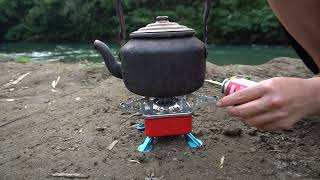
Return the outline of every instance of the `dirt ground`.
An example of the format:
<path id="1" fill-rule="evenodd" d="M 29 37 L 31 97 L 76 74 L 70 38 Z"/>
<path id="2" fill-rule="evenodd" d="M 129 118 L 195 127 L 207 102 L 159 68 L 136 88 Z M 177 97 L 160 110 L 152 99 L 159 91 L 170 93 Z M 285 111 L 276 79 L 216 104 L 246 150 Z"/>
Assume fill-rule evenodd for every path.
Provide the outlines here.
<path id="1" fill-rule="evenodd" d="M 138 145 L 142 143 L 145 137 L 143 132 L 136 131 L 136 124 L 143 121 L 141 116 L 130 117 L 131 114 L 118 109 L 118 104 L 136 96 L 128 91 L 121 80 L 111 76 L 102 64 L 95 64 L 84 62 L 73 64 L 34 62 L 25 64 L 9 62 L 0 62 L 0 179 L 64 179 L 51 176 L 55 173 L 78 173 L 89 177 L 84 179 L 171 179 L 294 179 L 320 179 L 320 117 L 314 117 L 306 118 L 292 130 L 276 132 L 261 132 L 245 126 L 236 118 L 231 117 L 222 109 L 210 107 L 195 112 L 193 120 L 193 131 L 204 143 L 203 147 L 196 149 L 189 149 L 182 136 L 159 138 L 156 143 L 152 152 L 144 154 L 137 151 Z M 311 77 L 312 75 L 298 59 L 278 58 L 266 64 L 257 66 L 235 65 L 225 66 L 207 65 L 207 79 L 222 80 L 233 75 L 246 75 L 257 81 L 276 76 Z M 196 93 L 210 95 L 221 95 L 218 88 L 207 83 Z M 7 84 L 11 79 L 15 80 L 22 75 L 31 72 L 17 84 Z M 241 132 L 234 135 L 226 135 L 225 131 L 240 128 Z M 54 90 L 51 83 L 59 77 L 62 77 Z M 116 140 L 119 142 L 109 151 L 108 146 Z M 224 164 L 220 166 L 222 157 L 224 157 Z"/>

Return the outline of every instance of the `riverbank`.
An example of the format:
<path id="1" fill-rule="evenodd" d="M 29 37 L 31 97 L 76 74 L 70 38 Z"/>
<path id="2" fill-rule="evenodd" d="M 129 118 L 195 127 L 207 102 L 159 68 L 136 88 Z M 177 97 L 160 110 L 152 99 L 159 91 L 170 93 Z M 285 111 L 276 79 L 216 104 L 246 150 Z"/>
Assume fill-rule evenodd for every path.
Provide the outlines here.
<path id="1" fill-rule="evenodd" d="M 54 179 L 51 174 L 58 173 L 77 173 L 87 176 L 91 179 L 150 179 L 154 178 L 171 179 L 280 179 L 305 178 L 316 179 L 320 178 L 320 122 L 318 117 L 306 118 L 296 126 L 293 130 L 277 132 L 261 132 L 245 126 L 237 119 L 226 114 L 224 110 L 213 107 L 197 111 L 194 117 L 193 130 L 198 137 L 204 141 L 204 146 L 199 149 L 191 149 L 187 147 L 182 137 L 160 138 L 151 153 L 141 154 L 135 149 L 144 139 L 144 133 L 136 130 L 137 123 L 142 122 L 142 118 L 122 111 L 116 107 L 121 102 L 125 102 L 130 98 L 138 97 L 125 89 L 122 80 L 112 77 L 101 63 L 82 62 L 71 64 L 40 62 L 32 62 L 24 64 L 12 62 L 0 62 L 0 176 L 4 179 Z M 227 77 L 235 75 L 243 75 L 248 76 L 257 81 L 276 76 L 287 76 L 307 78 L 313 76 L 298 59 L 280 58 L 263 65 L 255 66 L 240 65 L 218 66 L 208 63 L 207 68 L 207 78 L 220 81 Z M 205 84 L 197 93 L 211 95 L 220 95 L 219 89 L 209 84 Z M 230 136 L 223 132 L 238 128 L 237 134 Z M 109 151 L 108 146 L 116 140 L 117 144 Z M 225 158 L 221 166 L 221 158 Z"/>
<path id="2" fill-rule="evenodd" d="M 74 63 L 82 60 L 86 60 L 94 62 L 102 62 L 101 56 L 93 47 L 92 43 L 57 44 L 41 43 L 11 43 L 7 44 L 0 44 L 0 61 L 2 60 L 1 56 L 7 56 L 13 58 L 29 58 L 30 60 L 43 61 L 49 61 L 70 62 Z M 255 45 L 249 46 L 217 46 L 209 43 L 208 48 L 208 56 L 207 60 L 218 65 L 245 64 L 253 65 L 262 64 L 276 57 L 287 57 L 296 58 L 297 56 L 295 52 L 291 47 L 285 46 L 259 46 Z M 115 57 L 118 55 L 119 45 L 107 43 L 111 49 Z"/>

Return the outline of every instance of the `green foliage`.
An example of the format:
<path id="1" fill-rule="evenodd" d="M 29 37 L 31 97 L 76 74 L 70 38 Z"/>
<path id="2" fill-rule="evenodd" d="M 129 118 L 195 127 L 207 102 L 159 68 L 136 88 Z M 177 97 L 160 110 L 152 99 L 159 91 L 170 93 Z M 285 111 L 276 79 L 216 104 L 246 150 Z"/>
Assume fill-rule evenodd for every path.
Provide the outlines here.
<path id="1" fill-rule="evenodd" d="M 236 42 L 246 42 L 253 43 L 261 40 L 270 42 L 280 40 L 283 36 L 277 20 L 274 16 L 271 10 L 267 5 L 267 1 L 245 0 L 225 0 L 221 2 L 219 8 L 214 9 L 213 16 L 214 20 L 210 23 L 211 27 L 215 28 L 214 32 L 221 41 Z"/>
<path id="2" fill-rule="evenodd" d="M 98 38 L 110 41 L 114 41 L 119 29 L 119 24 L 116 16 L 114 0 L 49 0 L 0 0 L 0 40 L 11 41 L 91 41 Z M 265 42 L 270 43 L 282 41 L 284 37 L 276 19 L 268 6 L 266 1 L 256 0 L 221 0 L 221 3 L 211 11 L 209 26 L 209 40 L 214 43 L 254 43 Z M 123 0 L 127 32 L 132 32 L 145 25 L 154 22 L 154 18 L 159 15 L 165 15 L 169 16 L 171 20 L 193 28 L 197 31 L 197 36 L 202 38 L 203 27 L 202 22 L 202 1 L 186 0 Z"/>
<path id="3" fill-rule="evenodd" d="M 20 63 L 25 63 L 23 64 L 30 62 L 31 60 L 31 58 L 23 57 L 18 57 L 20 58 L 16 58 L 15 61 L 15 62 Z"/>

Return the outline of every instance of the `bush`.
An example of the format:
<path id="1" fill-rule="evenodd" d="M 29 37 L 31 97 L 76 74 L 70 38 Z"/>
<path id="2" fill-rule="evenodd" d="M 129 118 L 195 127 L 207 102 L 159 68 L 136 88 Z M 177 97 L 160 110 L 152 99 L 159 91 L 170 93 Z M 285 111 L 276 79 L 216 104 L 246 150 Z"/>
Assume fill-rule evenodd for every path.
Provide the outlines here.
<path id="1" fill-rule="evenodd" d="M 31 60 L 31 58 L 23 57 L 19 57 L 15 59 L 15 62 L 20 63 L 25 63 L 23 64 L 30 62 Z"/>
<path id="2" fill-rule="evenodd" d="M 4 39 L 7 41 L 20 41 L 24 40 L 35 41 L 91 41 L 97 38 L 103 39 L 109 41 L 114 41 L 119 29 L 118 20 L 116 16 L 114 0 L 93 0 L 89 1 L 79 0 L 26 0 L 22 1 L 18 0 L 0 0 L 0 39 Z M 256 43 L 276 43 L 283 42 L 283 34 L 276 19 L 267 4 L 267 1 L 245 0 L 221 0 L 221 3 L 213 9 L 209 19 L 209 41 L 217 43 L 241 43 L 245 44 Z M 128 34 L 149 23 L 154 22 L 154 18 L 159 15 L 168 15 L 172 20 L 195 29 L 198 37 L 202 38 L 203 29 L 202 20 L 202 2 L 190 0 L 123 0 L 127 30 Z"/>

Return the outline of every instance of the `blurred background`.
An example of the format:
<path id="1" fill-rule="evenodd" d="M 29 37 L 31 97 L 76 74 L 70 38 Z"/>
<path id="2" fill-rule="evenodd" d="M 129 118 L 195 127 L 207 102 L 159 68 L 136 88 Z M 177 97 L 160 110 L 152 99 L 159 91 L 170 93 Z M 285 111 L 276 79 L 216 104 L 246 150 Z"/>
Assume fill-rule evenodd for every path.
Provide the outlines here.
<path id="1" fill-rule="evenodd" d="M 119 47 L 117 43 L 117 35 L 119 31 L 119 25 L 116 13 L 114 0 L 22 0 L 0 0 L 0 56 L 9 56 L 20 59 L 59 61 L 70 62 L 81 60 L 102 61 L 91 45 L 95 39 L 100 39 L 110 45 L 116 54 Z M 298 57 L 290 47 L 283 31 L 268 5 L 266 0 L 222 0 L 219 4 L 211 9 L 209 21 L 209 61 L 219 65 L 236 64 L 260 64 L 278 56 Z M 125 15 L 127 34 L 154 21 L 157 15 L 167 15 L 171 20 L 187 26 L 196 30 L 198 39 L 203 39 L 203 30 L 202 19 L 203 1 L 185 0 L 123 0 L 123 7 Z"/>

